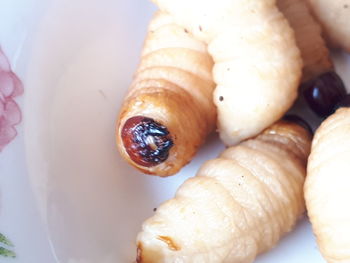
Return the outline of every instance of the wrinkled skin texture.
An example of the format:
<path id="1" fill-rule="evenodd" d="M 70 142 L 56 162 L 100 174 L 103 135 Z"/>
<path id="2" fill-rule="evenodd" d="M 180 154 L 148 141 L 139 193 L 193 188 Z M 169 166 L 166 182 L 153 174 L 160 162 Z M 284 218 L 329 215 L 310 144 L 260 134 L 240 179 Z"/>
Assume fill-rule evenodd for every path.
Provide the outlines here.
<path id="1" fill-rule="evenodd" d="M 151 21 L 143 49 L 140 63 L 121 110 L 117 126 L 116 135 L 118 148 L 122 156 L 133 166 L 145 173 L 160 176 L 168 176 L 174 174 L 190 161 L 207 136 L 215 128 L 216 110 L 212 99 L 212 95 L 215 85 L 212 79 L 212 73 L 213 61 L 207 51 L 207 46 L 202 42 L 196 39 L 185 29 L 177 25 L 170 16 L 164 13 L 158 12 Z M 168 133 L 167 138 L 168 142 L 172 145 L 165 160 L 155 165 L 142 164 L 146 160 L 132 160 L 127 151 L 125 141 L 130 141 L 130 138 L 123 138 L 122 131 L 126 121 L 136 116 L 140 116 L 151 119 L 158 125 L 164 127 Z M 155 142 L 160 138 L 150 138 Z M 140 148 L 134 144 L 134 149 Z M 168 153 L 162 153 L 165 157 Z"/>
<path id="2" fill-rule="evenodd" d="M 281 121 L 265 131 L 257 137 L 225 150 L 218 158 L 206 162 L 200 169 L 196 176 L 187 180 L 178 190 L 174 198 L 162 204 L 157 210 L 154 216 L 144 222 L 142 229 L 137 238 L 138 249 L 137 258 L 137 263 L 251 263 L 257 255 L 272 248 L 285 233 L 290 231 L 305 209 L 303 194 L 303 186 L 306 173 L 306 162 L 310 150 L 311 136 L 308 131 L 297 124 Z"/>
<path id="3" fill-rule="evenodd" d="M 350 198 L 350 179 L 349 175 L 350 165 L 350 108 L 340 108 L 338 111 L 323 122 L 316 132 L 312 144 L 312 148 L 308 163 L 307 173 L 307 177 L 304 190 L 307 208 L 313 230 L 316 236 L 318 245 L 322 254 L 329 263 L 345 263 L 350 262 L 350 212 L 348 205 Z"/>
<path id="4" fill-rule="evenodd" d="M 305 82 L 333 69 L 333 65 L 330 56 L 329 51 L 323 38 L 321 28 L 317 21 L 313 18 L 305 0 L 277 0 L 277 5 L 280 10 L 287 19 L 295 33 L 296 42 L 301 52 L 304 66 L 303 67 L 303 75 L 302 80 Z"/>
<path id="5" fill-rule="evenodd" d="M 216 86 L 214 93 L 214 99 L 218 112 L 218 127 L 221 138 L 226 145 L 234 145 L 242 140 L 256 135 L 282 117 L 287 110 L 291 107 L 297 96 L 297 92 L 301 77 L 303 64 L 299 50 L 297 46 L 293 31 L 288 22 L 278 9 L 275 0 L 220 0 L 216 1 L 208 0 L 153 0 L 161 10 L 169 13 L 179 25 L 183 26 L 197 38 L 208 44 L 208 50 L 214 61 L 213 75 Z"/>

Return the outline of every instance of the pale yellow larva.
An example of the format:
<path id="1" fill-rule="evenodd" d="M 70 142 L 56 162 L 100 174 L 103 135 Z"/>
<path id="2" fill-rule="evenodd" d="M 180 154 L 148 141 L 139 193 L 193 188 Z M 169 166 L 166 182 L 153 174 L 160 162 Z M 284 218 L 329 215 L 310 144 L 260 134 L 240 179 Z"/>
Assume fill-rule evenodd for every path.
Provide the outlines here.
<path id="1" fill-rule="evenodd" d="M 208 44 L 208 51 L 214 59 L 213 77 L 217 85 L 214 94 L 214 99 L 218 112 L 218 127 L 221 138 L 226 145 L 233 145 L 244 139 L 254 136 L 282 117 L 285 112 L 290 108 L 297 96 L 297 92 L 301 77 L 303 64 L 299 50 L 296 43 L 293 30 L 286 19 L 276 6 L 276 0 L 216 0 L 153 0 L 161 10 L 170 13 L 176 22 L 187 29 L 198 39 L 204 41 Z"/>
<path id="2" fill-rule="evenodd" d="M 272 248 L 284 234 L 292 229 L 298 219 L 305 209 L 303 194 L 303 186 L 306 173 L 306 161 L 310 150 L 311 136 L 305 129 L 296 124 L 281 121 L 265 131 L 259 136 L 227 149 L 217 158 L 206 162 L 200 169 L 196 176 L 186 181 L 178 190 L 174 198 L 162 204 L 157 210 L 154 216 L 144 222 L 142 229 L 137 238 L 138 251 L 137 263 L 251 263 L 257 255 Z"/>
<path id="3" fill-rule="evenodd" d="M 329 263 L 346 263 L 350 262 L 350 209 L 348 209 L 350 197 L 350 108 L 341 108 L 322 123 L 316 132 L 312 144 L 312 148 L 308 163 L 307 173 L 307 177 L 304 190 L 306 203 L 313 230 L 316 236 L 319 247 L 322 254 Z"/>

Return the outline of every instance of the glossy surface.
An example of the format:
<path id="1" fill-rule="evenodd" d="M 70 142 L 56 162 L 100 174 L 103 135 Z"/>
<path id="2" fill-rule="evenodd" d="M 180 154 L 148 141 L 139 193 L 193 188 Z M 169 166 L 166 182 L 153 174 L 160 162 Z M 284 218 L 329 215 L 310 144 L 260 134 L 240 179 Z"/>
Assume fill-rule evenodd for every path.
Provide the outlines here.
<path id="1" fill-rule="evenodd" d="M 135 116 L 126 121 L 122 129 L 121 135 L 124 146 L 131 159 L 136 163 L 143 166 L 148 167 L 154 166 L 167 160 L 169 153 L 169 151 L 173 145 L 173 141 L 166 127 L 155 121 L 153 119 L 141 116 Z"/>
<path id="2" fill-rule="evenodd" d="M 346 90 L 344 84 L 342 80 L 337 73 L 333 72 L 328 72 L 321 75 L 315 79 L 303 84 L 302 89 L 303 94 L 311 109 L 317 114 L 321 117 L 326 117 L 330 115 L 335 104 L 343 98 L 346 94 Z"/>

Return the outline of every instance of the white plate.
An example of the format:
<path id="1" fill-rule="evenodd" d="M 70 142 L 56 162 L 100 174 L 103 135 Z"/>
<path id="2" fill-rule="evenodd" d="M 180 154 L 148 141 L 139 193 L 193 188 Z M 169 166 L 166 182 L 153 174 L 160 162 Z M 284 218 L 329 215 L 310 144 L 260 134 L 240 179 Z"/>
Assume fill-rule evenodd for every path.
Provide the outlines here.
<path id="1" fill-rule="evenodd" d="M 114 126 L 119 107 L 137 64 L 148 21 L 155 9 L 153 5 L 145 0 L 106 0 L 102 1 L 90 0 L 0 0 L 0 44 L 10 61 L 13 69 L 23 82 L 24 96 L 15 98 L 23 110 L 23 123 L 17 126 L 20 135 L 0 153 L 0 189 L 2 193 L 0 221 L 0 232 L 5 232 L 16 245 L 17 259 L 0 259 L 1 262 L 43 263 L 58 262 L 87 262 L 92 263 L 133 262 L 135 258 L 135 238 L 143 220 L 153 214 L 153 208 L 173 196 L 176 189 L 187 177 L 193 176 L 202 162 L 217 155 L 224 148 L 216 137 L 212 136 L 193 161 L 176 176 L 164 179 L 142 175 L 122 161 L 115 147 Z M 297 263 L 324 262 L 319 253 L 308 222 L 304 217 L 293 232 L 284 238 L 275 249 L 259 257 L 255 262 L 262 263 L 272 262 Z M 343 54 L 336 54 L 337 68 L 350 87 L 350 80 L 345 73 L 350 67 L 348 58 Z M 30 188 L 28 176 L 37 202 L 35 204 Z"/>

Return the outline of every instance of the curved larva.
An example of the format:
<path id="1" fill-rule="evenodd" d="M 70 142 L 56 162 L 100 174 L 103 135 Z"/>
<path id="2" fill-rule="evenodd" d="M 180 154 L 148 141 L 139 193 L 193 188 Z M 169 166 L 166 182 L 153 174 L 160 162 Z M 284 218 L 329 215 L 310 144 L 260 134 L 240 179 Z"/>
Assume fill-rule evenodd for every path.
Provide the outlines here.
<path id="1" fill-rule="evenodd" d="M 244 139 L 255 135 L 283 116 L 293 103 L 297 95 L 297 91 L 301 76 L 302 66 L 302 61 L 299 50 L 296 44 L 293 31 L 284 17 L 277 8 L 274 0 L 220 0 L 216 1 L 208 0 L 153 0 L 161 9 L 171 14 L 177 23 L 183 26 L 192 33 L 195 37 L 208 43 L 208 50 L 214 60 L 213 76 L 217 86 L 214 92 L 214 99 L 218 112 L 218 126 L 221 139 L 228 145 L 233 145 Z"/>
<path id="2" fill-rule="evenodd" d="M 342 48 L 348 52 L 350 52 L 350 29 L 349 25 L 350 9 L 350 0 L 307 0 L 313 13 L 322 26 L 326 37 L 329 41 L 332 46 L 335 47 Z"/>
<path id="3" fill-rule="evenodd" d="M 350 262 L 350 212 L 348 205 L 350 198 L 350 179 L 349 175 L 350 167 L 350 108 L 342 108 L 323 122 L 315 134 L 309 159 L 307 171 L 307 177 L 304 190 L 308 213 L 321 253 L 329 263 L 343 263 Z"/>
<path id="4" fill-rule="evenodd" d="M 329 51 L 323 38 L 321 27 L 311 14 L 305 0 L 277 0 L 277 5 L 280 10 L 287 19 L 294 31 L 297 45 L 300 49 L 302 58 L 304 63 L 302 80 L 307 81 L 333 69 L 333 65 L 330 56 Z"/>
<path id="5" fill-rule="evenodd" d="M 151 21 L 142 52 L 141 60 L 126 98 L 121 109 L 116 134 L 118 148 L 124 158 L 131 164 L 143 172 L 154 175 L 165 176 L 174 174 L 190 161 L 207 136 L 215 128 L 216 114 L 215 106 L 212 100 L 212 95 L 215 84 L 212 79 L 212 72 L 213 61 L 208 53 L 206 44 L 196 39 L 185 29 L 175 24 L 170 16 L 159 11 Z M 138 129 L 138 134 L 134 136 L 135 129 Z"/>
<path id="6" fill-rule="evenodd" d="M 216 159 L 206 162 L 200 169 L 196 176 L 186 181 L 178 190 L 174 198 L 162 204 L 157 210 L 154 216 L 144 222 L 142 230 L 137 237 L 138 253 L 137 263 L 219 263 L 223 262 L 232 263 L 248 263 L 253 261 L 256 255 L 273 247 L 283 234 L 291 230 L 299 217 L 304 211 L 303 187 L 307 158 L 311 142 L 311 137 L 305 129 L 293 123 L 279 122 L 254 139 L 249 140 L 226 150 Z"/>

